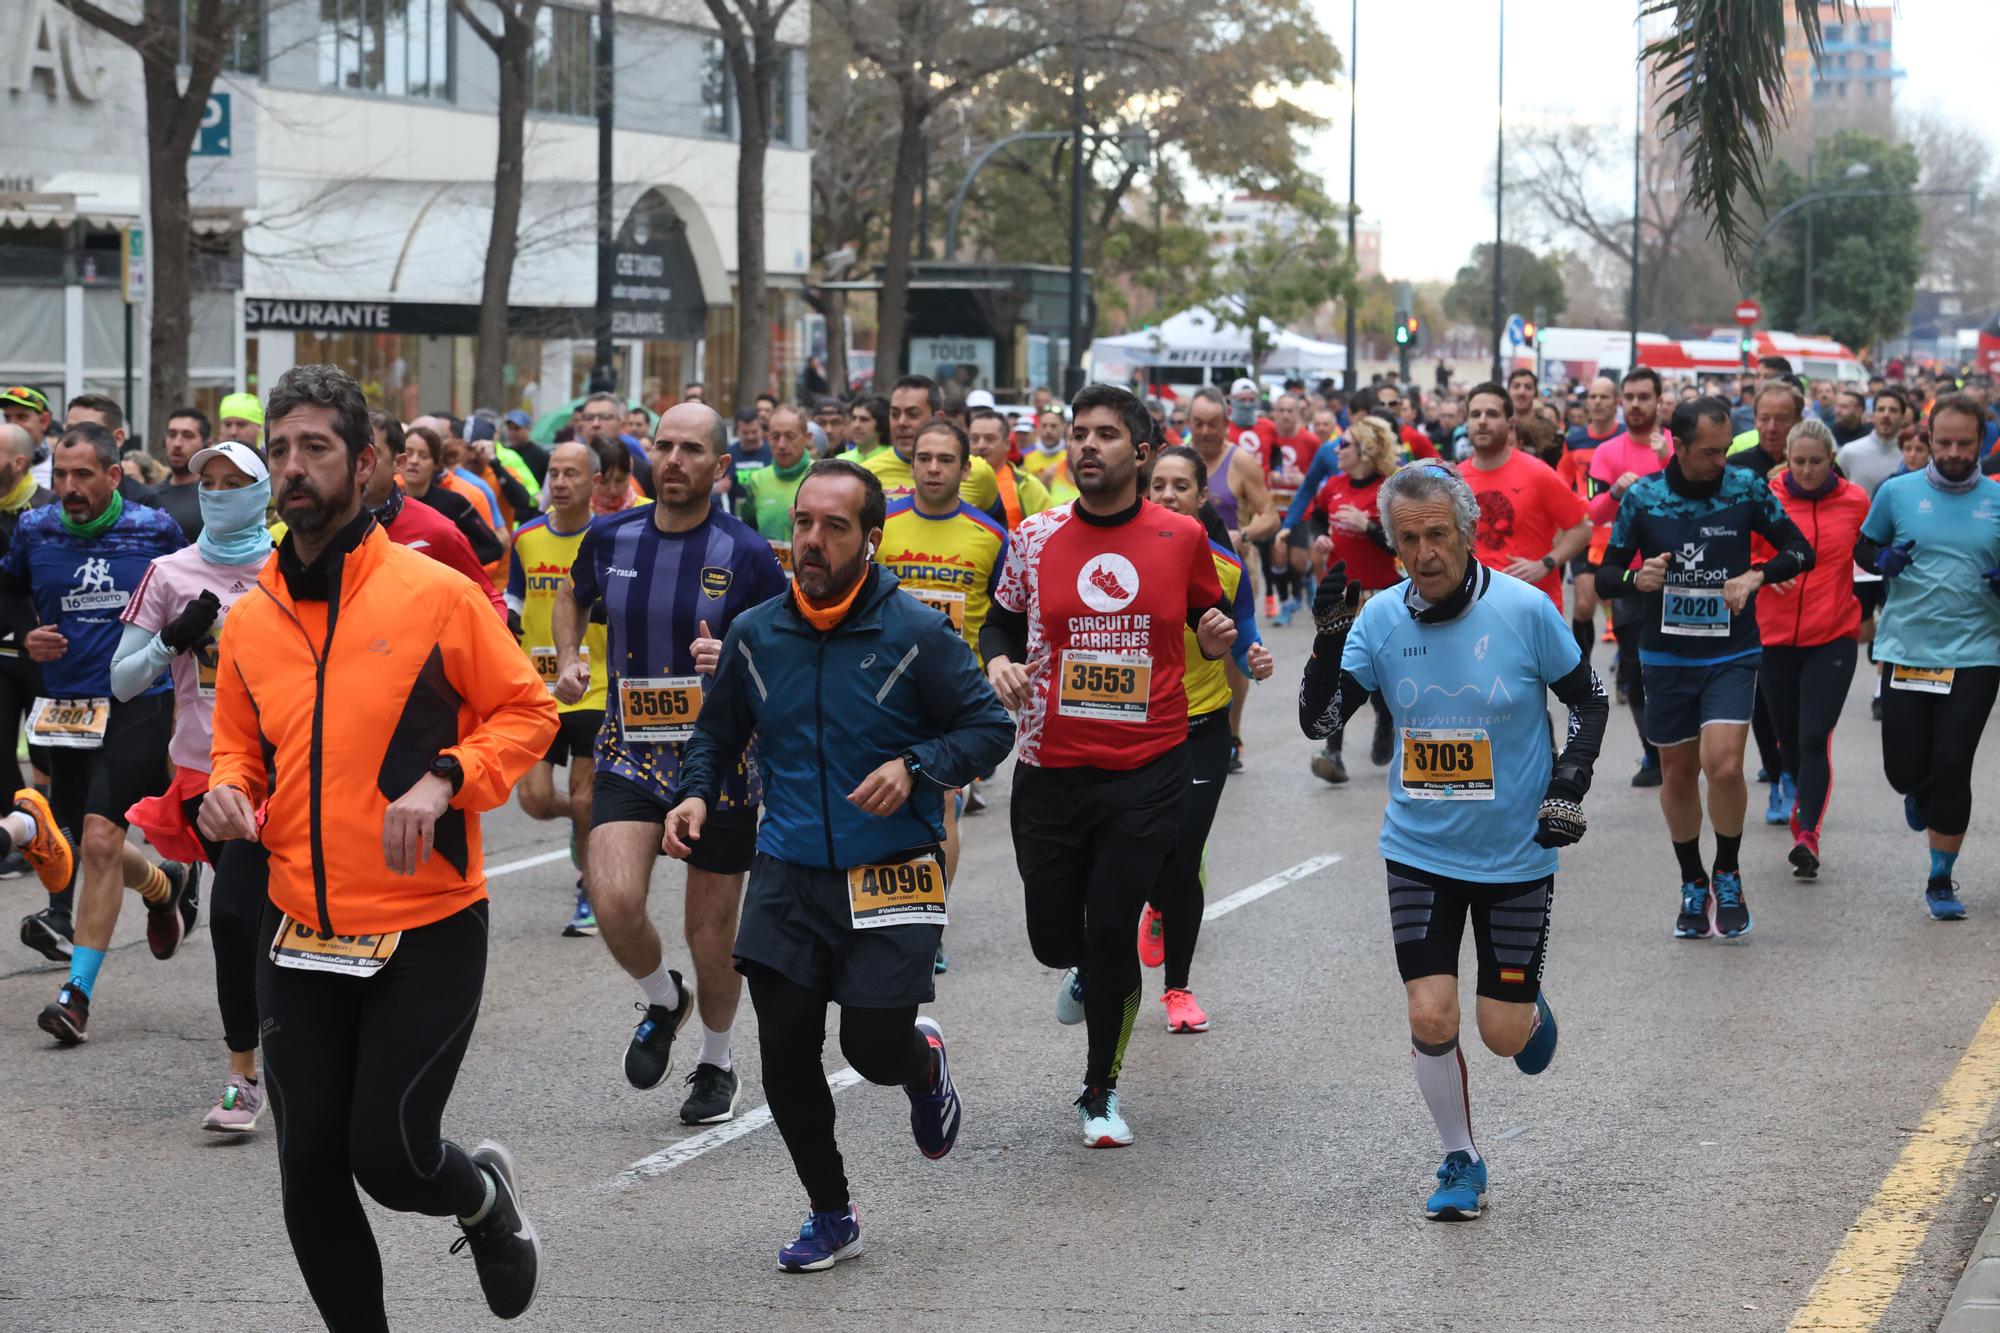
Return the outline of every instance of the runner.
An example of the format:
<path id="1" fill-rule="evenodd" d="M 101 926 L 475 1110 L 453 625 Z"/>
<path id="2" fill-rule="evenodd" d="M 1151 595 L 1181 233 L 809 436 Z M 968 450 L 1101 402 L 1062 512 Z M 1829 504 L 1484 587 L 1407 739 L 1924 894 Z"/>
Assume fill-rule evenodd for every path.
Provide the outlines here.
<path id="1" fill-rule="evenodd" d="M 1474 454 L 1460 474 L 1479 502 L 1480 515 L 1474 556 L 1488 567 L 1540 588 L 1560 611 L 1562 604 L 1562 568 L 1588 545 L 1591 527 L 1584 503 L 1543 461 L 1514 446 L 1512 390 L 1525 384 L 1532 389 L 1532 372 L 1516 372 L 1506 389 L 1492 382 L 1473 387 L 1466 398 L 1467 432 Z"/>
<path id="2" fill-rule="evenodd" d="M 555 710 L 546 691 L 474 585 L 388 540 L 361 505 L 360 488 L 376 465 L 365 399 L 338 368 L 306 364 L 285 372 L 269 396 L 269 455 L 287 538 L 225 622 L 217 673 L 212 772 L 198 827 L 210 841 L 259 841 L 270 854 L 269 902 L 264 906 L 256 980 L 268 1090 L 275 1113 L 286 1228 L 306 1286 L 329 1329 L 387 1328 L 380 1258 L 355 1184 L 389 1210 L 457 1218 L 492 1312 L 513 1319 L 531 1305 L 540 1274 L 540 1240 L 521 1210 L 518 1170 L 506 1148 L 489 1140 L 469 1154 L 440 1136 L 440 1123 L 478 1012 L 487 954 L 488 916 L 478 813 L 499 806 L 556 732 Z"/>
<path id="3" fill-rule="evenodd" d="M 1153 420 L 1139 400 L 1123 388 L 1095 383 L 1078 394 L 1072 405 L 1070 461 L 1081 497 L 1023 522 L 980 640 L 990 677 L 1002 702 L 1019 714 L 1019 744 L 1010 814 L 1031 946 L 1044 966 L 1068 969 L 1057 991 L 1057 1021 L 1087 1024 L 1088 1046 L 1082 1090 L 1075 1102 L 1087 1147 L 1125 1146 L 1134 1136 L 1120 1109 L 1117 1084 L 1138 1006 L 1141 973 L 1132 937 L 1145 895 L 1158 883 L 1182 815 L 1190 776 L 1182 627 L 1192 625 L 1202 657 L 1221 659 L 1236 636 L 1202 526 L 1140 497 L 1137 470 L 1156 445 Z"/>
<path id="4" fill-rule="evenodd" d="M 1901 390 L 1886 385 L 1875 393 L 1872 412 L 1873 432 L 1841 446 L 1836 459 L 1840 471 L 1871 498 L 1883 482 L 1905 469 L 1901 439 L 1909 418 L 1908 400 Z M 1855 591 L 1861 610 L 1860 642 L 1868 646 L 1871 665 L 1875 660 L 1873 645 L 1875 620 L 1884 600 L 1886 586 L 1879 572 L 1854 562 Z M 1876 722 L 1881 720 L 1882 677 L 1877 672 L 1874 679 L 1871 715 Z"/>
<path id="5" fill-rule="evenodd" d="M 558 654 L 553 628 L 555 610 L 593 520 L 589 498 L 600 461 L 587 445 L 573 441 L 557 445 L 551 454 L 544 483 L 550 509 L 518 529 L 512 549 L 506 599 L 522 647 L 552 695 L 558 683 Z M 572 859 L 578 871 L 573 907 L 561 933 L 570 938 L 595 936 L 599 930 L 587 888 L 596 739 L 605 715 L 606 628 L 593 617 L 584 628 L 580 651 L 589 681 L 580 699 L 558 703 L 558 733 L 546 754 L 522 779 L 515 791 L 522 811 L 536 820 L 568 819 Z M 553 779 L 556 766 L 567 767 L 567 787 L 562 801 L 556 798 Z"/>
<path id="6" fill-rule="evenodd" d="M 821 456 L 832 457 L 844 452 L 848 446 L 848 414 L 840 399 L 832 396 L 821 396 L 814 400 L 812 422 L 820 427 L 826 441 Z"/>
<path id="7" fill-rule="evenodd" d="M 849 412 L 849 446 L 843 457 L 862 464 L 888 445 L 889 411 L 887 400 L 878 396 L 871 396 L 855 403 Z"/>
<path id="8" fill-rule="evenodd" d="M 1326 531 L 1315 543 L 1317 561 L 1323 568 L 1342 563 L 1348 584 L 1359 589 L 1360 602 L 1401 580 L 1391 542 L 1382 525 L 1378 505 L 1380 486 L 1399 467 L 1399 448 L 1389 426 L 1377 417 L 1357 417 L 1340 440 L 1339 473 L 1328 479 L 1314 498 L 1310 512 L 1315 526 L 1324 524 Z M 1349 781 L 1342 751 L 1344 729 L 1330 732 L 1310 763 L 1312 774 L 1335 786 Z M 1396 750 L 1389 707 L 1378 691 L 1371 701 L 1376 712 L 1369 756 L 1376 767 L 1385 767 Z"/>
<path id="9" fill-rule="evenodd" d="M 1558 476 L 1587 504 L 1591 497 L 1589 469 L 1597 448 L 1621 432 L 1617 419 L 1619 386 L 1608 376 L 1593 377 L 1584 396 L 1584 423 L 1570 429 L 1565 440 L 1565 453 L 1557 468 Z M 1608 539 L 1609 525 L 1593 523 L 1592 539 L 1586 550 L 1571 561 L 1572 597 L 1571 622 L 1580 650 L 1588 657 L 1596 644 L 1595 613 L 1598 606 L 1594 574 L 1595 562 Z"/>
<path id="10" fill-rule="evenodd" d="M 444 446 L 439 434 L 429 426 L 415 425 L 404 432 L 403 444 L 397 462 L 405 496 L 425 504 L 449 519 L 466 539 L 482 567 L 491 574 L 492 567 L 505 556 L 505 546 L 487 520 L 479 514 L 472 503 L 440 482 Z"/>
<path id="11" fill-rule="evenodd" d="M 1834 436 L 1824 423 L 1810 419 L 1793 425 L 1787 442 L 1787 467 L 1771 474 L 1770 489 L 1814 550 L 1813 567 L 1790 582 L 1772 586 L 1757 597 L 1758 627 L 1763 649 L 1760 679 L 1778 737 L 1783 784 L 1793 799 L 1785 820 L 1795 840 L 1789 859 L 1797 879 L 1815 879 L 1820 865 L 1820 837 L 1832 783 L 1831 738 L 1856 667 L 1860 607 L 1855 595 L 1852 553 L 1870 503 L 1864 490 L 1833 471 Z"/>
<path id="12" fill-rule="evenodd" d="M 1747 792 L 1742 767 L 1761 651 L 1756 617 L 1749 607 L 1759 588 L 1784 582 L 1813 567 L 1813 551 L 1760 476 L 1724 463 L 1729 437 L 1729 404 L 1717 397 L 1700 397 L 1675 407 L 1671 430 L 1678 449 L 1662 472 L 1630 484 L 1622 499 L 1598 582 L 1601 597 L 1639 595 L 1642 607 L 1619 621 L 1643 626 L 1637 645 L 1645 690 L 1644 736 L 1658 749 L 1662 774 L 1660 801 L 1682 878 L 1676 938 L 1739 937 L 1753 927 L 1738 862 Z M 1704 868 L 1701 856 L 1703 778 L 1718 847 L 1712 867 Z M 1751 536 L 1762 536 L 1777 553 L 1761 565 L 1752 564 Z"/>
<path id="13" fill-rule="evenodd" d="M 968 412 L 967 432 L 973 454 L 993 469 L 999 498 L 993 516 L 1003 522 L 1010 533 L 1018 529 L 1023 519 L 1050 507 L 1054 503 L 1042 482 L 1009 460 L 1008 432 L 1005 419 L 993 408 L 974 408 Z"/>
<path id="14" fill-rule="evenodd" d="M 1336 733 L 1375 690 L 1389 696 L 1402 737 L 1400 774 L 1392 777 L 1381 835 L 1398 968 L 1405 983 L 1416 1079 L 1447 1152 L 1424 1212 L 1432 1219 L 1477 1218 L 1486 1203 L 1487 1166 L 1471 1134 L 1468 1075 L 1459 1042 L 1458 960 L 1466 915 L 1471 915 L 1478 961 L 1476 1023 L 1486 1046 L 1532 1076 L 1548 1068 L 1559 1034 L 1542 986 L 1558 848 L 1576 843 L 1587 829 L 1580 803 L 1588 791 L 1609 712 L 1603 689 L 1554 605 L 1525 583 L 1496 577 L 1471 556 L 1479 512 L 1474 494 L 1449 467 L 1431 462 L 1402 470 L 1382 485 L 1381 508 L 1409 578 L 1362 608 L 1338 563 L 1322 579 L 1314 607 L 1317 633 L 1300 692 L 1299 721 L 1309 738 Z M 1545 692 L 1553 692 L 1570 712 L 1564 749 L 1552 756 Z"/>
<path id="15" fill-rule="evenodd" d="M 652 503 L 634 477 L 632 457 L 622 437 L 595 435 L 587 438 L 586 443 L 597 456 L 599 464 L 593 485 L 591 502 L 593 514 L 600 516 L 615 514 Z"/>
<path id="16" fill-rule="evenodd" d="M 940 815 L 951 791 L 1004 758 L 1012 730 L 972 656 L 945 621 L 898 591 L 897 576 L 870 563 L 884 536 L 884 494 L 871 471 L 842 459 L 815 463 L 797 495 L 794 543 L 797 579 L 794 589 L 737 619 L 722 644 L 716 678 L 679 771 L 679 803 L 666 817 L 666 850 L 691 861 L 719 830 L 710 815 L 754 729 L 768 803 L 734 952 L 757 1013 L 764 1092 L 810 1202 L 798 1239 L 779 1250 L 781 1270 L 818 1271 L 861 1252 L 860 1228 L 834 1132 L 835 1109 L 821 1061 L 828 1002 L 841 1005 L 840 1048 L 848 1063 L 868 1081 L 907 1090 L 915 1143 L 927 1158 L 943 1158 L 954 1146 L 963 1118 L 939 1024 L 916 1011 L 934 998 L 933 962 L 948 904 L 939 861 Z"/>
<path id="17" fill-rule="evenodd" d="M 886 497 L 892 501 L 913 491 L 912 460 L 917 431 L 940 412 L 943 397 L 937 384 L 926 376 L 908 375 L 898 381 L 890 396 L 891 447 L 861 462 L 882 481 Z M 978 509 L 991 512 L 999 500 L 994 470 L 982 459 L 973 459 L 962 492 L 964 499 Z"/>
<path id="18" fill-rule="evenodd" d="M 1043 484 L 1054 503 L 1059 504 L 1074 500 L 1078 492 L 1069 464 L 1067 418 L 1059 406 L 1038 407 L 1034 423 L 1035 435 L 1033 448 L 1022 450 L 1022 465 L 1025 471 Z"/>
<path id="19" fill-rule="evenodd" d="M 162 676 L 129 703 L 111 700 L 110 667 L 120 634 L 118 620 L 153 559 L 186 545 L 179 528 L 164 511 L 123 501 L 116 441 L 109 429 L 88 422 L 65 430 L 51 456 L 57 503 L 23 516 L 0 566 L 0 590 L 31 595 L 38 624 L 22 637 L 23 649 L 42 667 L 44 692 L 29 715 L 29 744 L 48 746 L 53 824 L 82 831 L 69 976 L 37 1023 L 64 1045 L 85 1041 L 91 998 L 121 908 L 123 888 L 137 890 L 147 904 L 147 942 L 156 959 L 170 959 L 195 920 L 199 869 L 172 862 L 156 867 L 124 838 L 130 805 L 168 789 L 167 748 L 172 725 L 171 684 Z M 48 912 L 22 921 L 22 941 L 50 956 L 54 937 L 71 940 L 71 919 L 54 898 Z M 42 881 L 53 895 L 66 887 L 45 872 Z"/>
<path id="20" fill-rule="evenodd" d="M 701 849 L 689 860 L 683 928 L 697 983 L 692 989 L 664 961 L 660 937 L 647 915 L 649 886 L 686 741 L 702 705 L 703 675 L 712 675 L 723 636 L 737 615 L 785 590 L 786 580 L 766 540 L 710 501 L 726 452 L 724 420 L 705 404 L 681 404 L 662 415 L 652 447 L 656 503 L 592 527 L 575 559 L 569 594 L 556 602 L 553 629 L 559 664 L 557 700 L 576 704 L 588 690 L 592 669 L 580 657 L 584 621 L 600 600 L 608 632 L 604 655 L 608 719 L 598 735 L 591 824 L 589 893 L 603 938 L 614 959 L 641 987 L 641 1017 L 624 1056 L 624 1075 L 638 1089 L 657 1088 L 670 1071 L 673 1037 L 699 1007 L 702 1043 L 680 1116 L 688 1124 L 731 1120 L 741 1088 L 731 1055 L 731 1034 L 742 984 L 730 962 L 744 875 L 754 856 L 760 782 L 753 751 L 737 753 Z"/>
<path id="21" fill-rule="evenodd" d="M 1190 990 L 1191 966 L 1204 910 L 1205 848 L 1228 776 L 1231 746 L 1228 722 L 1229 685 L 1220 663 L 1202 657 L 1191 630 L 1183 631 L 1191 776 L 1185 809 L 1169 858 L 1140 918 L 1138 949 L 1144 967 L 1165 967 L 1163 1005 L 1169 1033 L 1207 1032 L 1210 1021 Z M 1238 555 L 1210 536 L 1210 553 L 1238 634 L 1230 649 L 1239 669 L 1255 680 L 1269 679 L 1274 669 L 1273 656 L 1257 635 L 1255 609 Z M 1208 506 L 1205 467 L 1198 452 L 1187 446 L 1164 447 L 1151 462 L 1149 488 L 1151 500 L 1163 508 L 1202 521 Z"/>
<path id="22" fill-rule="evenodd" d="M 1981 475 L 1978 460 L 1987 414 L 1971 396 L 1955 393 L 1940 396 L 1929 415 L 1931 460 L 1923 471 L 1892 478 L 1879 486 L 1856 547 L 1856 558 L 1883 574 L 1888 590 L 1875 642 L 1884 677 L 1882 733 L 1885 772 L 1893 789 L 1903 795 L 1907 823 L 1928 835 L 1930 862 L 1925 904 L 1934 920 L 1958 920 L 1966 914 L 1952 877 L 1972 811 L 1972 761 L 2000 684 L 2000 483 Z"/>
<path id="23" fill-rule="evenodd" d="M 237 392 L 223 396 L 217 407 L 216 436 L 218 440 L 242 443 L 254 448 L 260 448 L 265 416 L 263 406 L 255 393 Z"/>
<path id="24" fill-rule="evenodd" d="M 136 802 L 127 816 L 160 852 L 211 867 L 209 925 L 229 1068 L 221 1094 L 202 1122 L 205 1131 L 243 1134 L 255 1131 L 265 1106 L 257 1071 L 256 956 L 268 875 L 264 848 L 251 841 L 222 845 L 200 838 L 195 824 L 208 788 L 219 629 L 237 600 L 252 591 L 274 544 L 265 524 L 271 489 L 267 466 L 253 447 L 231 440 L 199 450 L 186 461 L 196 476 L 202 518 L 196 543 L 153 560 L 122 616 L 123 626 L 109 676 L 114 699 L 125 704 L 145 693 L 165 671 L 171 674 L 176 717 L 167 753 L 177 772 L 166 795 Z"/>
<path id="25" fill-rule="evenodd" d="M 183 407 L 170 412 L 163 438 L 162 454 L 169 473 L 166 483 L 154 490 L 158 506 L 174 517 L 189 542 L 196 541 L 202 526 L 198 479 L 191 465 L 192 456 L 210 443 L 212 428 L 207 416 L 194 407 Z"/>
<path id="26" fill-rule="evenodd" d="M 1789 380 L 1773 380 L 1759 388 L 1753 401 L 1754 427 L 1747 440 L 1739 436 L 1728 456 L 1729 465 L 1746 468 L 1762 479 L 1784 463 L 1790 430 L 1804 418 L 1806 398 Z M 1752 716 L 1752 735 L 1758 754 L 1757 782 L 1771 784 L 1765 819 L 1769 824 L 1785 824 L 1791 819 L 1796 790 L 1786 780 L 1777 731 L 1760 673 Z"/>
<path id="27" fill-rule="evenodd" d="M 28 785 L 20 766 L 19 749 L 24 718 L 42 691 L 40 666 L 22 652 L 21 637 L 36 624 L 32 607 L 18 596 L 0 601 L 0 791 L 11 793 Z M 21 519 L 31 510 L 55 502 L 54 493 L 35 482 L 32 471 L 38 443 L 26 429 L 11 422 L 0 422 L 0 558 L 4 554 Z M 62 934 L 23 922 L 23 942 L 39 948 L 37 941 L 55 948 L 51 961 L 68 961 L 69 942 Z M 0 856 L 0 878 L 14 878 L 28 872 L 28 862 L 18 849 Z M 69 917 L 69 889 L 60 885 L 62 892 L 59 915 Z M 58 910 L 53 898 L 50 904 L 27 920 Z M 33 758 L 37 768 L 47 763 L 46 753 L 37 752 Z"/>
<path id="28" fill-rule="evenodd" d="M 743 473 L 737 480 L 741 501 L 738 515 L 744 523 L 760 532 L 770 543 L 783 568 L 790 570 L 791 513 L 793 498 L 812 461 L 808 456 L 805 418 L 801 410 L 787 405 L 773 410 L 768 427 L 772 464 Z"/>
<path id="29" fill-rule="evenodd" d="M 439 511 L 423 503 L 411 502 L 399 484 L 394 464 L 403 451 L 404 431 L 396 420 L 380 410 L 369 411 L 376 468 L 363 484 L 362 501 L 392 542 L 412 548 L 464 575 L 480 589 L 504 623 L 510 616 L 501 592 L 494 587 L 461 531 Z M 274 539 L 281 541 L 285 527 L 282 520 L 271 528 Z"/>

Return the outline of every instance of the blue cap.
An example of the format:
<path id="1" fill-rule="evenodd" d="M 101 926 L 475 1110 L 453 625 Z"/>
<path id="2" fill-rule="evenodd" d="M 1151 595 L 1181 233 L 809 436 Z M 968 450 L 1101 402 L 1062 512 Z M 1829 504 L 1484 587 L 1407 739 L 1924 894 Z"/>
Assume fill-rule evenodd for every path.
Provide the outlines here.
<path id="1" fill-rule="evenodd" d="M 507 412 L 503 418 L 504 423 L 511 426 L 528 427 L 532 425 L 532 418 L 525 410 L 517 409 Z"/>

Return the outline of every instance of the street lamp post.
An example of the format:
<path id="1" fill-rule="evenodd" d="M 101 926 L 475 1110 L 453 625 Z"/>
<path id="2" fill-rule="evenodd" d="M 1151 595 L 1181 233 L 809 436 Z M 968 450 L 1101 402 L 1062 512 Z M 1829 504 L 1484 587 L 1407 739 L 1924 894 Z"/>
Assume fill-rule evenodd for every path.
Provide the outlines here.
<path id="1" fill-rule="evenodd" d="M 597 177 L 596 200 L 597 268 L 595 309 L 593 313 L 594 361 L 590 382 L 591 392 L 615 391 L 612 304 L 615 229 L 613 219 L 614 167 L 613 0 L 599 0 L 596 60 Z"/>
<path id="2" fill-rule="evenodd" d="M 1756 260 L 1764 244 L 1782 221 L 1794 213 L 1815 203 L 1833 199 L 1893 198 L 1965 196 L 1976 209 L 1979 196 L 1977 189 L 1956 189 L 1946 188 L 1914 189 L 1841 190 L 1837 189 L 1802 195 L 1770 216 L 1756 235 L 1746 254 L 1740 273 L 1743 280 L 1743 298 L 1748 299 L 1748 284 L 1754 272 Z"/>
<path id="3" fill-rule="evenodd" d="M 1082 33 L 1082 5 L 1077 5 L 1072 44 L 1071 135 L 1071 190 L 1070 205 L 1068 343 L 1064 380 L 1064 398 L 1072 398 L 1081 390 L 1084 325 L 1083 262 L 1084 228 L 1084 63 Z"/>
<path id="4" fill-rule="evenodd" d="M 1347 70 L 1350 89 L 1350 118 L 1347 241 L 1349 263 L 1356 263 L 1357 220 L 1357 179 L 1356 156 L 1357 145 L 1356 98 L 1356 53 L 1358 49 L 1358 9 L 1360 0 L 1351 0 L 1351 31 L 1347 62 Z M 1358 266 L 1356 276 L 1357 291 L 1350 294 L 1346 304 L 1344 371 L 1343 381 L 1346 394 L 1350 399 L 1358 387 L 1358 370 L 1356 364 L 1358 334 L 1356 301 L 1359 279 Z"/>
<path id="5" fill-rule="evenodd" d="M 1814 243 L 1815 237 L 1813 213 L 1808 209 L 1804 215 L 1805 232 L 1803 262 L 1803 292 L 1800 333 L 1811 333 L 1814 321 L 1814 307 L 1812 274 L 1815 250 Z M 1864 180 L 1871 175 L 1869 164 L 1856 162 L 1849 165 L 1842 174 L 1845 181 Z M 1810 155 L 1808 161 L 1807 190 L 1811 190 L 1812 181 Z"/>
<path id="6" fill-rule="evenodd" d="M 1502 207 L 1504 184 L 1504 56 L 1505 0 L 1499 0 L 1497 53 L 1495 199 L 1495 236 L 1492 257 L 1493 281 L 1492 304 L 1492 330 L 1493 336 L 1492 381 L 1499 382 L 1503 378 L 1501 344 L 1506 317 L 1503 306 L 1502 245 Z"/>

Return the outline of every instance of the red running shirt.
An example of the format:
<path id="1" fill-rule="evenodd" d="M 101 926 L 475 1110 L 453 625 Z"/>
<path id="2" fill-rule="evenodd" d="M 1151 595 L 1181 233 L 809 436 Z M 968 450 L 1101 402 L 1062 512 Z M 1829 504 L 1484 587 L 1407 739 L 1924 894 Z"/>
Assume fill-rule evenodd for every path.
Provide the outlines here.
<path id="1" fill-rule="evenodd" d="M 1135 769 L 1167 753 L 1185 740 L 1187 728 L 1183 636 L 1188 612 L 1218 606 L 1223 596 L 1206 532 L 1199 522 L 1143 500 L 1134 517 L 1113 527 L 1094 525 L 1077 516 L 1070 502 L 1024 519 L 993 597 L 998 606 L 1027 615 L 1030 698 L 1019 718 L 1019 761 L 1041 768 Z"/>
<path id="2" fill-rule="evenodd" d="M 1347 579 L 1366 590 L 1378 591 L 1394 584 L 1401 578 L 1396 556 L 1379 545 L 1365 533 L 1352 532 L 1333 522 L 1333 516 L 1350 504 L 1379 523 L 1379 498 L 1382 476 L 1371 476 L 1366 482 L 1358 483 L 1344 474 L 1336 474 L 1324 483 L 1312 502 L 1309 512 L 1317 512 L 1325 519 L 1333 549 L 1333 560 L 1345 562 Z"/>
<path id="3" fill-rule="evenodd" d="M 1515 557 L 1536 561 L 1550 555 L 1556 536 L 1586 519 L 1586 504 L 1541 460 L 1516 447 L 1501 468 L 1483 471 L 1473 459 L 1463 465 L 1460 473 L 1478 500 L 1480 515 L 1476 531 L 1475 554 L 1481 563 L 1502 572 Z M 1559 566 L 1534 582 L 1562 608 L 1562 572 Z"/>

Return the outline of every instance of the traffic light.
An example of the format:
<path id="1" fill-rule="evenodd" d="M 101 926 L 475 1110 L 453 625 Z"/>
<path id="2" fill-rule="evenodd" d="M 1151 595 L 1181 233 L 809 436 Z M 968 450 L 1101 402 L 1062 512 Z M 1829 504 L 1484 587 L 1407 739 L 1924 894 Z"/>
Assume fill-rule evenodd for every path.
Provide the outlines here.
<path id="1" fill-rule="evenodd" d="M 1416 322 L 1414 315 L 1406 309 L 1398 309 L 1394 330 L 1394 341 L 1399 347 L 1409 345 L 1413 340 Z"/>
<path id="2" fill-rule="evenodd" d="M 1740 339 L 1740 351 L 1746 359 L 1755 353 L 1755 341 L 1747 330 Z"/>
<path id="3" fill-rule="evenodd" d="M 1532 346 L 1537 345 L 1539 333 L 1538 325 L 1534 321 L 1529 321 L 1524 324 L 1523 331 L 1523 341 L 1525 345 Z"/>

